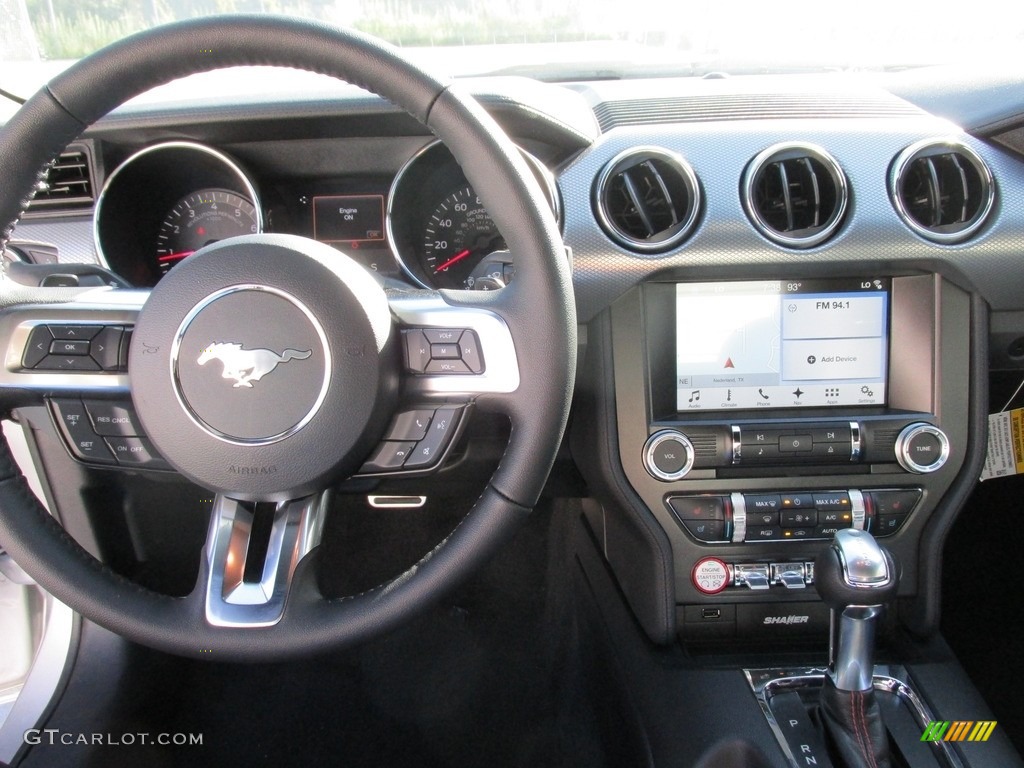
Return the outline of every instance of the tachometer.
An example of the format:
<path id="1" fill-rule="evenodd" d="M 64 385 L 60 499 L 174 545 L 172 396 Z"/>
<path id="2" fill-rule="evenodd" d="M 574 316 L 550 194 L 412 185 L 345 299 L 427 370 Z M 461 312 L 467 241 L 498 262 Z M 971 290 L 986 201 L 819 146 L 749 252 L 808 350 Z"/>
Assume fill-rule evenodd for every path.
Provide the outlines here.
<path id="1" fill-rule="evenodd" d="M 492 219 L 471 187 L 466 184 L 442 200 L 430 215 L 424 231 L 421 261 L 422 268 L 435 286 L 446 288 L 472 288 L 474 280 L 472 272 L 485 256 L 506 247 L 504 241 Z"/>
<path id="2" fill-rule="evenodd" d="M 179 261 L 206 245 L 235 236 L 259 232 L 260 227 L 256 209 L 252 202 L 239 194 L 221 188 L 210 188 L 197 191 L 184 197 L 173 206 L 161 223 L 157 237 L 156 258 L 160 273 L 164 274 Z"/>

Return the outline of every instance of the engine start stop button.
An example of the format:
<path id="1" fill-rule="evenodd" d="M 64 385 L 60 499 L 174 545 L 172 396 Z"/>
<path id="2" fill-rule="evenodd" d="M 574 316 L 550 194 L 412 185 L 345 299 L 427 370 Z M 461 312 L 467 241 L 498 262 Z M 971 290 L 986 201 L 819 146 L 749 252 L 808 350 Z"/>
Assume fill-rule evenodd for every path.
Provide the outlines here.
<path id="1" fill-rule="evenodd" d="M 695 587 L 704 594 L 715 594 L 725 589 L 730 580 L 729 568 L 724 562 L 716 558 L 707 557 L 697 562 L 692 571 L 691 578 Z"/>

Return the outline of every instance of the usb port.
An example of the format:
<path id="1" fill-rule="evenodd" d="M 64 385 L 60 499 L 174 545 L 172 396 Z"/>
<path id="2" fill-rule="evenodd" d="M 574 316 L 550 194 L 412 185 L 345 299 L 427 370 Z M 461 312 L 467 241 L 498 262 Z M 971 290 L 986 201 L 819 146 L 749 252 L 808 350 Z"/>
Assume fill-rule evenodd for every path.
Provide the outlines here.
<path id="1" fill-rule="evenodd" d="M 706 620 L 713 620 L 721 618 L 721 608 L 702 608 L 702 618 Z"/>

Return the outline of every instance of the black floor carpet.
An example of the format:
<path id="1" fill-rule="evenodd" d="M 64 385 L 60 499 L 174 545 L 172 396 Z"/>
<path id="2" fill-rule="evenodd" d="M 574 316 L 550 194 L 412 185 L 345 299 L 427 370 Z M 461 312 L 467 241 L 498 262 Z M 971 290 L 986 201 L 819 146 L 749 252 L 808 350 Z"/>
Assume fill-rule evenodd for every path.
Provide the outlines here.
<path id="1" fill-rule="evenodd" d="M 25 766 L 153 766 L 253 765 L 426 766 L 585 766 L 589 768 L 636 765 L 635 756 L 624 753 L 619 701 L 586 634 L 578 630 L 577 576 L 568 544 L 568 525 L 573 509 L 549 504 L 540 508 L 514 541 L 471 582 L 416 621 L 378 641 L 353 650 L 303 662 L 254 666 L 187 661 L 127 644 L 94 627 L 86 627 L 83 658 L 62 701 L 46 726 L 69 733 L 136 734 L 202 734 L 201 746 L 38 745 L 26 755 Z M 466 508 L 457 498 L 437 498 L 425 510 L 392 513 L 369 509 L 356 499 L 335 510 L 324 544 L 325 559 L 339 564 L 324 582 L 339 591 L 366 586 L 411 564 L 447 532 Z M 105 646 L 124 650 L 105 656 L 88 650 Z"/>
<path id="2" fill-rule="evenodd" d="M 1018 751 L 1024 754 L 1024 707 L 1022 703 L 1021 682 L 1024 678 L 1024 658 L 1020 652 L 1024 635 L 1024 603 L 1020 598 L 1021 559 L 1024 554 L 1024 526 L 1021 518 L 1024 511 L 1024 476 L 986 481 L 978 487 L 952 529 L 945 548 L 943 574 L 942 632 L 993 711 L 1000 728 L 1007 734 Z"/>

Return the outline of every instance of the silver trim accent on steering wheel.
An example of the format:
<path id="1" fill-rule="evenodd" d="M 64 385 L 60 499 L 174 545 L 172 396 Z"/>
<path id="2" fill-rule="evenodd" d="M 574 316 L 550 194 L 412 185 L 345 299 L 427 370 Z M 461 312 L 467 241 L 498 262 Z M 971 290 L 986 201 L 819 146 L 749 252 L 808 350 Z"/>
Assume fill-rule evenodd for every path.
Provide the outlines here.
<path id="1" fill-rule="evenodd" d="M 205 602 L 206 619 L 212 626 L 253 628 L 273 626 L 281 620 L 295 569 L 301 559 L 320 544 L 329 491 L 317 495 L 277 504 L 259 581 L 246 581 L 244 577 L 254 516 L 246 505 L 223 496 L 216 497 L 207 541 L 206 556 L 209 569 Z"/>
<path id="2" fill-rule="evenodd" d="M 123 373 L 65 373 L 22 369 L 22 361 L 30 333 L 37 325 L 56 324 L 134 325 L 149 292 L 142 290 L 118 290 L 99 288 L 82 294 L 76 301 L 58 305 L 33 306 L 11 309 L 0 316 L 0 335 L 9 339 L 8 347 L 2 351 L 4 363 L 0 368 L 0 388 L 19 388 L 52 391 L 99 392 L 128 392 L 129 376 Z M 481 308 L 452 306 L 436 295 L 389 296 L 390 309 L 402 325 L 421 328 L 461 328 L 476 331 L 487 366 L 483 373 L 462 375 L 415 375 L 407 378 L 409 392 L 419 395 L 474 395 L 492 393 L 511 393 L 518 389 L 520 381 L 518 361 L 510 330 L 504 320 L 495 313 Z"/>

